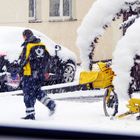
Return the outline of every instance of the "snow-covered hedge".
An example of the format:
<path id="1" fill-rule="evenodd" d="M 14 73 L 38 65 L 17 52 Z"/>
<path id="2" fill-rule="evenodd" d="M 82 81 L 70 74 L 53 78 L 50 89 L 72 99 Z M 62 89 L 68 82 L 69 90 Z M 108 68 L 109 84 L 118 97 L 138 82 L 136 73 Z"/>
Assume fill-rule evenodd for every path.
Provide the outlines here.
<path id="1" fill-rule="evenodd" d="M 98 1 L 94 2 L 91 8 L 83 20 L 83 21 L 81 25 L 77 31 L 78 35 L 77 40 L 77 45 L 80 50 L 82 65 L 85 70 L 89 70 L 91 61 L 89 55 L 91 52 L 93 48 L 90 47 L 92 43 L 95 48 L 96 44 L 95 38 L 96 39 L 103 35 L 105 29 L 109 26 L 111 22 L 120 16 L 123 12 L 124 11 L 131 12 L 129 11 L 134 11 L 135 13 L 139 13 L 140 1 L 140 0 L 96 0 Z M 125 25 L 127 29 L 130 26 L 130 27 L 126 33 L 126 34 L 118 43 L 116 47 L 116 49 L 113 55 L 113 69 L 117 75 L 114 80 L 113 83 L 115 87 L 116 92 L 124 97 L 128 97 L 128 93 L 127 95 L 129 84 L 131 81 L 130 71 L 132 66 L 134 65 L 134 60 L 133 60 L 136 54 L 140 55 L 140 35 L 139 37 L 140 29 L 140 19 L 135 20 L 137 19 L 135 18 L 139 18 L 139 15 L 133 16 L 132 14 L 132 17 L 128 19 L 129 20 L 122 24 L 123 28 Z M 131 26 L 132 22 L 136 23 Z"/>
<path id="2" fill-rule="evenodd" d="M 130 6 L 131 4 L 132 9 L 135 11 L 140 0 L 98 0 L 94 2 L 91 8 L 83 20 L 80 26 L 77 31 L 78 36 L 77 39 L 77 46 L 80 50 L 80 56 L 82 63 L 82 65 L 85 70 L 89 70 L 90 61 L 89 54 L 90 54 L 92 49 L 90 46 L 93 41 L 94 43 L 95 38 L 97 38 L 103 35 L 105 29 L 114 19 L 118 18 L 119 14 L 123 14 L 120 12 L 123 10 L 129 11 Z M 95 43 L 94 45 L 96 45 Z"/>
<path id="3" fill-rule="evenodd" d="M 133 25 L 129 27 L 126 33 L 118 43 L 115 50 L 113 54 L 113 65 L 112 67 L 115 72 L 116 76 L 117 75 L 114 80 L 113 83 L 115 87 L 115 89 L 118 95 L 127 99 L 128 95 L 127 93 L 128 93 L 129 84 L 131 81 L 130 71 L 132 66 L 134 65 L 134 58 L 136 54 L 140 55 L 140 34 L 139 36 L 140 30 L 140 18 L 138 19 L 137 19 Z"/>

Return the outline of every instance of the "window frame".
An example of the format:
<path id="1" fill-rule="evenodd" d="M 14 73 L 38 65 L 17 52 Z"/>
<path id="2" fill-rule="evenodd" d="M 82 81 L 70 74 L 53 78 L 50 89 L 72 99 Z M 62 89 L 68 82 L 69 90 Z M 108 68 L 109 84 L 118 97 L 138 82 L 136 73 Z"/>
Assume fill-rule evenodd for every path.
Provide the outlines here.
<path id="1" fill-rule="evenodd" d="M 60 8 L 59 6 L 60 12 L 60 16 L 50 16 L 50 0 L 49 3 L 49 21 L 63 21 L 72 20 L 73 18 L 73 13 L 72 15 L 73 11 L 73 0 L 70 0 L 70 3 L 69 8 L 70 8 L 69 12 L 69 16 L 63 16 L 63 0 L 60 0 Z"/>
<path id="2" fill-rule="evenodd" d="M 37 10 L 36 12 L 37 5 L 37 1 L 36 0 L 32 0 L 34 1 L 33 13 L 34 11 L 33 15 L 34 13 L 34 16 L 30 17 L 30 12 L 29 15 L 29 21 L 33 21 L 37 20 L 37 15 L 36 17 L 37 13 L 36 14 Z M 29 13 L 30 11 L 30 0 L 29 1 Z"/>

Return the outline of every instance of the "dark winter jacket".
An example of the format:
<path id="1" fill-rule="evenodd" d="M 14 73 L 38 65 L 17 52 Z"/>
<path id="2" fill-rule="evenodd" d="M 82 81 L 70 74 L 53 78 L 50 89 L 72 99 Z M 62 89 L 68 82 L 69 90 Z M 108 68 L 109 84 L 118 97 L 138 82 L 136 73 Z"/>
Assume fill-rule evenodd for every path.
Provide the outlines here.
<path id="1" fill-rule="evenodd" d="M 20 60 L 20 64 L 21 68 L 23 71 L 23 75 L 25 76 L 29 76 L 33 75 L 33 71 L 35 71 L 39 69 L 42 70 L 40 69 L 44 70 L 45 68 L 41 66 L 44 66 L 43 61 L 41 57 L 44 57 L 44 55 L 40 55 L 40 49 L 41 51 L 42 49 L 44 53 L 45 51 L 45 55 L 47 54 L 48 56 L 48 51 L 47 51 L 45 46 L 43 43 L 42 44 L 40 39 L 35 37 L 36 36 L 31 36 L 29 39 L 25 40 L 26 41 L 22 44 L 23 48 L 22 52 L 19 58 Z M 38 66 L 37 62 L 38 64 L 37 60 L 38 62 L 37 58 L 39 58 L 40 57 L 40 58 L 42 62 L 42 63 L 40 62 Z M 35 58 L 35 54 L 36 55 L 39 55 L 39 57 L 37 56 L 36 59 L 36 60 L 32 58 Z M 32 65 L 31 63 L 32 61 Z"/>
<path id="2" fill-rule="evenodd" d="M 33 36 L 25 40 L 25 42 L 22 42 L 24 43 L 20 46 L 24 48 L 23 49 L 20 56 L 19 55 L 20 65 L 22 69 L 25 65 L 26 63 L 26 47 L 28 43 L 39 43 L 42 41 L 40 39 L 35 37 L 36 36 Z"/>

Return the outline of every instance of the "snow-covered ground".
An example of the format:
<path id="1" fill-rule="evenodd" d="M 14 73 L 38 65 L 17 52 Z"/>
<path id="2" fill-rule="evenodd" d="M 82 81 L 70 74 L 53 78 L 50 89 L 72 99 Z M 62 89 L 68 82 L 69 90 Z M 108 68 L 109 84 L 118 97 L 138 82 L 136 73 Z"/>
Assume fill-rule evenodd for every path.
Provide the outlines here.
<path id="1" fill-rule="evenodd" d="M 35 108 L 36 108 L 36 121 L 26 120 L 19 119 L 25 115 L 25 109 L 22 96 L 11 96 L 9 95 L 0 97 L 0 108 L 1 112 L 0 119 L 0 125 L 17 126 L 22 126 L 40 128 L 54 128 L 67 130 L 66 129 L 72 130 L 89 131 L 97 132 L 98 131 L 102 132 L 115 133 L 138 134 L 139 134 L 140 130 L 140 122 L 135 120 L 135 115 L 131 116 L 125 118 L 120 120 L 116 119 L 111 120 L 109 117 L 105 117 L 103 111 L 103 104 L 102 99 L 94 100 L 89 102 L 88 100 L 86 101 L 82 101 L 82 99 L 76 100 L 71 99 L 71 100 L 64 99 L 65 95 L 64 94 L 62 99 L 62 94 L 60 94 L 59 101 L 56 95 L 50 96 L 55 99 L 57 104 L 56 113 L 51 117 L 48 116 L 48 109 L 39 102 L 37 101 Z M 66 93 L 70 95 L 68 96 L 74 97 L 77 93 L 80 97 L 93 96 L 99 94 L 103 93 L 103 90 L 99 91 L 101 92 L 97 91 L 84 92 Z M 126 111 L 126 108 L 122 109 L 121 107 L 122 112 Z"/>
<path id="2" fill-rule="evenodd" d="M 104 90 L 99 90 L 95 91 L 78 91 L 70 93 L 51 94 L 47 95 L 49 96 L 54 99 L 55 99 L 57 106 L 55 114 L 49 118 L 48 113 L 49 113 L 47 108 L 39 102 L 37 101 L 35 106 L 36 112 L 36 119 L 35 121 L 29 120 L 22 120 L 21 117 L 25 116 L 25 107 L 23 101 L 23 96 L 11 96 L 11 94 L 5 93 L 1 93 L 0 96 L 0 111 L 1 109 L 0 118 L 0 125 L 17 126 L 23 127 L 42 128 L 58 129 L 63 130 L 75 130 L 82 131 L 95 132 L 118 133 L 122 133 L 135 135 L 139 135 L 140 133 L 140 121 L 136 121 L 135 117 L 137 117 L 135 115 L 131 115 L 122 119 L 121 120 L 116 118 L 112 119 L 108 118 L 110 117 L 105 117 L 103 110 L 103 103 L 101 95 L 105 94 L 104 93 Z M 119 99 L 119 114 L 124 112 L 128 110 L 125 106 L 126 102 L 121 100 L 121 102 Z"/>

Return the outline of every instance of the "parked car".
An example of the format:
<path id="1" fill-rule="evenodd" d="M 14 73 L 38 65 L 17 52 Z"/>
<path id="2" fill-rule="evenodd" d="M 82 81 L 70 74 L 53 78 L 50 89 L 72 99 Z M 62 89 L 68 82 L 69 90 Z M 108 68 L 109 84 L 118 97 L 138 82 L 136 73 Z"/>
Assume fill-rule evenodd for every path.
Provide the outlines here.
<path id="1" fill-rule="evenodd" d="M 36 37 L 39 37 L 41 40 L 46 46 L 51 56 L 51 58 L 49 61 L 48 69 L 49 73 L 49 80 L 47 75 L 45 85 L 47 84 L 47 85 L 59 83 L 63 83 L 75 81 L 74 80 L 76 69 L 76 55 L 72 52 L 66 48 L 62 46 L 57 44 L 46 36 L 46 35 L 40 32 L 33 29 L 31 29 Z M 15 63 L 19 56 L 22 50 L 22 47 L 20 47 L 23 42 L 22 33 L 26 28 L 22 27 L 11 27 L 1 26 L 0 29 L 0 43 L 1 47 L 0 48 L 0 52 L 3 52 L 8 55 L 6 55 L 6 59 L 10 62 L 10 65 L 8 69 L 7 67 L 7 71 L 11 73 L 9 74 L 13 74 L 13 70 L 17 71 L 16 70 L 18 67 L 19 66 Z"/>

